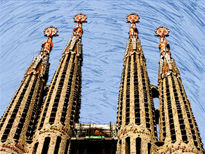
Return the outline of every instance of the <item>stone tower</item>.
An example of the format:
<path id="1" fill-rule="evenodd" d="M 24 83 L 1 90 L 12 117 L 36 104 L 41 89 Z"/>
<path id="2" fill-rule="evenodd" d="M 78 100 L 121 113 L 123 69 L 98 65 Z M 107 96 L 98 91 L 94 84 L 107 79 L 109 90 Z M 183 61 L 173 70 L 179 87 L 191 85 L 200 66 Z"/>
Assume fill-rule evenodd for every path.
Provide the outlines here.
<path id="1" fill-rule="evenodd" d="M 203 154 L 203 147 L 196 122 L 191 109 L 190 101 L 188 100 L 181 80 L 179 71 L 175 63 L 175 61 L 171 56 L 170 47 L 165 37 L 169 35 L 169 30 L 164 27 L 160 27 L 155 30 L 157 36 L 160 36 L 160 41 L 159 46 L 160 52 L 159 75 L 158 79 L 159 83 L 159 105 L 160 117 L 159 122 L 160 136 L 160 141 L 165 144 L 159 147 L 158 153 L 198 153 Z"/>
<path id="2" fill-rule="evenodd" d="M 83 33 L 82 24 L 84 22 L 86 22 L 86 16 L 82 14 L 79 14 L 74 17 L 74 21 L 77 22 L 77 26 L 73 30 L 73 34 L 72 38 L 68 43 L 64 51 L 60 62 L 51 82 L 50 86 L 43 105 L 41 111 L 36 133 L 34 136 L 33 142 L 30 153 L 36 153 L 41 154 L 52 153 L 59 154 L 68 153 L 69 149 L 70 138 L 72 133 L 72 129 L 75 123 L 78 122 L 79 116 L 79 112 L 81 101 L 81 77 L 82 55 L 82 47 L 81 38 Z"/>
<path id="3" fill-rule="evenodd" d="M 44 44 L 42 44 L 41 49 L 38 56 L 34 58 L 32 63 L 27 70 L 21 83 L 19 87 L 11 101 L 6 111 L 2 117 L 0 121 L 0 153 L 21 153 L 28 152 L 26 146 L 29 141 L 31 135 L 34 131 L 34 122 L 36 118 L 36 114 L 38 110 L 38 106 L 41 104 L 45 85 L 48 77 L 49 65 L 49 54 L 53 46 L 52 38 L 57 35 L 57 29 L 53 27 L 50 27 L 45 29 L 44 33 L 47 38 Z"/>
<path id="4" fill-rule="evenodd" d="M 140 41 L 138 37 L 138 31 L 135 23 L 139 21 L 139 16 L 135 14 L 131 14 L 127 16 L 127 21 L 131 24 L 129 32 L 129 37 L 125 53 L 124 62 L 124 66 L 122 74 L 120 90 L 119 95 L 118 106 L 117 123 L 119 128 L 118 134 L 117 153 L 120 154 L 142 154 L 140 153 L 146 154 L 151 153 L 151 147 L 153 143 L 157 140 L 157 134 L 156 130 L 154 108 L 153 99 L 151 95 L 151 88 L 146 67 L 145 58 L 142 49 Z"/>

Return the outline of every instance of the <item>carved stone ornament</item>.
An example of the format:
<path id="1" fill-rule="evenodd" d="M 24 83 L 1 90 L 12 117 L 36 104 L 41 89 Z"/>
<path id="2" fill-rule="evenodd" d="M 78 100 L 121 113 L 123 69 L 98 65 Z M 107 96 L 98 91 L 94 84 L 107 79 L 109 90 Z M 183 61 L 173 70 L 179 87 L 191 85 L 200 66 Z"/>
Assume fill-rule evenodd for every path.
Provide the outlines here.
<path id="1" fill-rule="evenodd" d="M 88 22 L 86 21 L 87 17 L 87 16 L 83 14 L 77 14 L 74 18 L 74 22 L 81 23 L 83 23 Z"/>
<path id="2" fill-rule="evenodd" d="M 134 13 L 133 13 L 127 16 L 127 22 L 130 23 L 135 23 L 139 22 L 140 17 L 138 17 L 140 16 Z"/>
<path id="3" fill-rule="evenodd" d="M 44 30 L 44 34 L 47 38 L 48 37 L 58 36 L 57 32 L 58 34 L 58 29 L 52 26 L 49 27 Z"/>

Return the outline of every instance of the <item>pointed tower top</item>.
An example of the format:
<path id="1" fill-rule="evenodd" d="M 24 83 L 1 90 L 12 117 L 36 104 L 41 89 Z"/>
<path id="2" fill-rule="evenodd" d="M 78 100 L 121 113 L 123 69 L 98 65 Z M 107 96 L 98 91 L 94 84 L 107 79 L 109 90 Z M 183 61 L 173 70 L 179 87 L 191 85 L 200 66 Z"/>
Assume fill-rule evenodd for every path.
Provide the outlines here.
<path id="1" fill-rule="evenodd" d="M 47 71 L 47 67 L 45 67 L 48 63 L 48 58 L 45 57 L 49 56 L 49 54 L 51 51 L 54 44 L 53 45 L 52 39 L 54 36 L 58 36 L 58 29 L 52 26 L 49 27 L 44 30 L 44 36 L 48 37 L 47 38 L 45 42 L 41 45 L 41 51 L 40 49 L 39 54 L 36 58 L 35 56 L 32 64 L 28 69 L 26 72 L 26 74 L 31 74 L 33 72 L 34 74 L 41 73 L 42 76 L 45 75 L 46 71 Z"/>
<path id="2" fill-rule="evenodd" d="M 126 19 L 127 23 L 130 23 L 130 26 L 128 34 L 129 34 L 129 38 L 125 53 L 126 53 L 126 57 L 128 54 L 129 56 L 133 54 L 133 53 L 138 51 L 139 52 L 141 51 L 141 47 L 139 47 L 139 43 L 138 44 L 137 46 L 137 42 L 139 42 L 139 41 L 138 38 L 138 30 L 136 26 L 136 23 L 138 23 L 140 18 L 139 17 L 137 14 L 133 13 L 132 13 L 128 15 Z"/>
<path id="3" fill-rule="evenodd" d="M 170 46 L 167 41 L 166 38 L 166 36 L 169 36 L 169 32 L 170 32 L 168 28 L 161 26 L 162 27 L 158 27 L 155 31 L 155 36 L 156 36 L 160 37 L 160 41 L 158 45 L 160 52 L 160 59 L 159 76 L 159 82 L 161 82 L 161 78 L 168 77 L 166 76 L 171 75 L 172 72 L 176 74 L 180 74 L 179 73 L 175 68 L 174 64 L 174 60 L 172 59 L 170 50 Z"/>
<path id="4" fill-rule="evenodd" d="M 160 37 L 159 48 L 161 52 L 161 55 L 164 51 L 171 52 L 169 51 L 170 47 L 169 44 L 167 42 L 166 38 L 164 38 L 169 36 L 169 32 L 170 32 L 168 28 L 161 26 L 159 27 L 155 30 L 155 36 L 156 36 Z"/>
<path id="5" fill-rule="evenodd" d="M 155 36 L 163 37 L 168 36 L 169 36 L 169 34 L 170 30 L 167 28 L 163 26 L 158 27 L 155 31 Z"/>
<path id="6" fill-rule="evenodd" d="M 52 26 L 49 27 L 44 30 L 44 34 L 47 38 L 48 37 L 58 36 L 57 32 L 58 34 L 58 29 Z"/>
<path id="7" fill-rule="evenodd" d="M 77 14 L 74 18 L 74 22 L 79 23 L 86 23 L 87 21 L 86 22 L 87 16 L 86 15 L 79 13 L 81 14 Z"/>
<path id="8" fill-rule="evenodd" d="M 128 15 L 126 19 L 127 19 L 127 23 L 129 23 L 133 24 L 134 23 L 138 23 L 140 18 L 139 15 L 138 15 L 134 13 L 131 13 L 133 14 Z"/>
<path id="9" fill-rule="evenodd" d="M 77 14 L 74 18 L 74 22 L 78 23 L 77 24 L 75 28 L 73 30 L 73 34 L 71 42 L 72 40 L 71 45 L 70 51 L 71 50 L 72 50 L 76 42 L 76 39 L 81 39 L 83 32 L 82 23 L 86 23 L 87 22 L 86 19 L 87 19 L 86 15 L 79 13 L 81 14 Z"/>

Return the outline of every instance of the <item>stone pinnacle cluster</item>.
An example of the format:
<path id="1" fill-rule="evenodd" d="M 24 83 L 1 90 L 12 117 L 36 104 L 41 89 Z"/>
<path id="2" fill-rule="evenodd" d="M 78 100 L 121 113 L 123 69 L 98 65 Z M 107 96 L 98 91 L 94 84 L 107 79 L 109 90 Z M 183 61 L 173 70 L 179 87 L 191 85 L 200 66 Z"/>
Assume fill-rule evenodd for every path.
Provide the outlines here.
<path id="1" fill-rule="evenodd" d="M 152 154 L 178 154 L 182 153 L 191 154 L 203 154 L 204 151 L 198 128 L 191 107 L 191 103 L 187 97 L 180 77 L 180 73 L 174 59 L 171 55 L 170 46 L 166 39 L 169 34 L 169 30 L 165 27 L 161 26 L 155 30 L 156 36 L 160 37 L 159 47 L 160 53 L 158 80 L 158 86 L 152 85 L 150 83 L 146 66 L 146 60 L 142 48 L 136 24 L 140 19 L 137 14 L 133 13 L 127 16 L 127 22 L 130 23 L 129 36 L 125 52 L 118 102 L 117 121 L 115 124 L 99 124 L 79 123 L 79 118 L 81 102 L 81 85 L 82 75 L 81 71 L 83 58 L 82 47 L 82 39 L 83 31 L 82 24 L 86 22 L 87 18 L 85 14 L 77 14 L 73 19 L 77 24 L 73 31 L 73 35 L 62 54 L 59 64 L 50 84 L 46 85 L 48 77 L 49 67 L 49 56 L 53 46 L 53 37 L 58 35 L 58 29 L 52 26 L 45 29 L 44 33 L 47 38 L 42 45 L 38 56 L 34 58 L 31 64 L 28 68 L 20 85 L 13 97 L 8 107 L 0 120 L 0 153 L 3 154 Z M 159 109 L 155 108 L 153 98 L 159 98 Z"/>

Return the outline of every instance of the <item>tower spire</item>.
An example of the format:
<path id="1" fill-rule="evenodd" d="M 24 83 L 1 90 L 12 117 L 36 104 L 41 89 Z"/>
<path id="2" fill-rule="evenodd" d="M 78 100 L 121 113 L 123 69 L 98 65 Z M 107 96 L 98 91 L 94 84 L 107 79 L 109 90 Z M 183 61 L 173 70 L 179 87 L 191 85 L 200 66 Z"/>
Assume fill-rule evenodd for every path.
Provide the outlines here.
<path id="1" fill-rule="evenodd" d="M 52 40 L 53 36 L 57 36 L 57 29 L 54 27 L 50 27 L 45 29 L 44 33 L 47 37 L 46 41 L 42 45 L 38 57 L 35 57 L 32 63 L 28 68 L 22 81 L 20 86 L 16 92 L 7 109 L 0 121 L 0 151 L 8 153 L 23 153 L 28 151 L 27 146 L 26 146 L 29 141 L 30 136 L 34 131 L 34 126 L 35 126 L 34 122 L 36 118 L 36 115 L 38 111 L 38 107 L 42 99 L 45 85 L 48 77 L 49 63 L 49 54 L 51 50 L 53 45 Z"/>
<path id="2" fill-rule="evenodd" d="M 140 50 L 139 48 L 137 52 L 137 46 L 138 34 L 138 30 L 136 26 L 136 23 L 138 23 L 140 18 L 139 17 L 137 14 L 133 13 L 127 16 L 127 23 L 130 23 L 130 27 L 129 31 L 128 35 L 129 33 L 129 41 L 131 42 L 131 46 L 129 46 L 133 49 L 129 50 L 130 52 L 125 53 L 128 55 L 130 55 L 134 53 L 134 52 L 138 53 Z"/>
<path id="3" fill-rule="evenodd" d="M 87 17 L 83 14 L 79 14 L 74 17 L 74 22 L 78 23 L 77 24 L 75 28 L 73 30 L 73 35 L 70 43 L 70 47 L 69 49 L 72 53 L 74 48 L 74 47 L 76 43 L 80 40 L 81 40 L 81 39 L 83 32 L 82 23 L 86 23 L 87 21 L 86 22 Z M 81 53 L 77 53 L 78 55 Z"/>
<path id="4" fill-rule="evenodd" d="M 160 80 L 165 77 L 166 77 L 172 73 L 176 74 L 174 75 L 179 75 L 179 72 L 174 62 L 174 59 L 171 58 L 170 46 L 165 38 L 169 36 L 169 32 L 170 32 L 168 28 L 161 26 L 155 30 L 156 35 L 154 36 L 158 36 L 160 37 L 160 41 L 158 45 L 160 52 L 160 59 L 159 72 Z"/>
<path id="5" fill-rule="evenodd" d="M 70 139 L 74 125 L 78 121 L 79 117 L 79 111 L 81 103 L 81 77 L 82 55 L 82 45 L 81 40 L 83 32 L 82 23 L 86 22 L 87 17 L 83 14 L 79 14 L 74 17 L 74 21 L 77 22 L 77 26 L 73 30 L 73 34 L 72 38 L 68 43 L 64 51 L 57 69 L 54 75 L 52 80 L 42 108 L 39 120 L 37 127 L 37 131 L 34 137 L 34 141 L 31 147 L 31 151 L 34 153 L 68 153 L 69 148 Z"/>
<path id="6" fill-rule="evenodd" d="M 139 22 L 139 16 L 133 13 L 127 16 L 127 22 L 131 23 L 129 33 L 129 37 L 125 53 L 124 61 L 124 65 L 121 82 L 119 95 L 118 106 L 117 123 L 119 128 L 118 135 L 117 154 L 136 153 L 151 153 L 152 144 L 156 139 L 157 136 L 156 131 L 155 118 L 153 100 L 151 94 L 150 82 L 148 77 L 145 60 L 140 41 L 138 35 L 138 31 L 135 23 Z"/>
<path id="7" fill-rule="evenodd" d="M 57 28 L 56 28 L 52 26 L 49 27 L 44 30 L 44 34 L 47 38 L 45 42 L 41 45 L 41 49 L 37 57 L 34 57 L 33 63 L 32 63 L 31 67 L 29 67 L 26 73 L 27 74 L 31 74 L 31 73 L 35 74 L 39 73 L 42 76 L 44 76 L 46 72 L 47 69 L 46 68 L 44 65 L 45 64 L 49 63 L 48 62 L 49 55 L 54 44 L 53 45 L 52 39 L 54 36 L 58 36 L 57 32 L 58 32 Z M 46 63 L 44 62 L 42 61 L 46 61 Z"/>
<path id="8" fill-rule="evenodd" d="M 192 153 L 203 153 L 203 149 L 201 140 L 196 122 L 192 112 L 189 100 L 188 100 L 179 74 L 180 74 L 175 62 L 175 60 L 171 57 L 170 46 L 167 42 L 165 37 L 169 35 L 169 30 L 165 27 L 160 27 L 155 30 L 156 36 L 160 36 L 159 48 L 160 52 L 159 74 L 158 78 L 159 86 L 159 105 L 160 117 L 159 121 L 160 135 L 160 141 L 165 143 L 163 146 L 159 147 L 159 153 L 170 153 L 168 152 L 185 153 L 189 152 Z"/>

